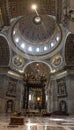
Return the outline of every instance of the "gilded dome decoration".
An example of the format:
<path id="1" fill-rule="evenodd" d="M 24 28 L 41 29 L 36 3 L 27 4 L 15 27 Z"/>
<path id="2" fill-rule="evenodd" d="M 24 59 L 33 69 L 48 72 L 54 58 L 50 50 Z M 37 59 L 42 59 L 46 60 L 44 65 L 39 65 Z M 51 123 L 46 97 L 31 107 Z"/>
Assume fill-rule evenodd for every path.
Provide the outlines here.
<path id="1" fill-rule="evenodd" d="M 59 43 L 61 39 L 61 32 L 60 28 L 56 22 L 56 21 L 52 16 L 46 15 L 37 16 L 35 15 L 29 15 L 31 16 L 26 16 L 25 18 L 25 16 L 19 19 L 15 24 L 12 31 L 12 36 L 14 44 L 16 45 L 18 49 L 19 49 L 24 53 L 34 55 L 41 55 L 46 54 L 52 51 Z"/>

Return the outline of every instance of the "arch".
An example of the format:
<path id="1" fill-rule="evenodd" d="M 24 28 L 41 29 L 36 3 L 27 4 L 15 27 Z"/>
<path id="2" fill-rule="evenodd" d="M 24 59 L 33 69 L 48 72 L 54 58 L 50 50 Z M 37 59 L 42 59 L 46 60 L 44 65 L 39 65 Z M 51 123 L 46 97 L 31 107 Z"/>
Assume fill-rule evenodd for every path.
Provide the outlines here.
<path id="1" fill-rule="evenodd" d="M 23 104 L 24 107 L 22 108 L 28 108 L 28 102 L 27 104 L 28 100 L 28 92 L 30 92 L 28 89 L 32 87 L 34 87 L 36 89 L 42 89 L 40 91 L 45 94 L 41 94 L 44 95 L 45 95 L 44 97 L 43 95 L 41 99 L 42 101 L 41 106 L 43 109 L 47 109 L 46 98 L 46 95 L 48 95 L 47 91 L 50 86 L 49 87 L 50 81 L 50 74 L 52 69 L 50 65 L 46 62 L 42 61 L 32 61 L 30 62 L 25 66 L 24 67 L 24 79 L 25 83 L 24 90 L 25 93 L 27 92 L 27 97 L 26 95 L 25 97 L 26 94 L 25 94 L 24 94 L 23 98 L 24 96 L 23 101 L 24 106 Z M 27 101 L 26 103 L 24 102 Z"/>
<path id="2" fill-rule="evenodd" d="M 42 63 L 46 65 L 46 67 L 47 65 L 50 70 L 51 71 L 52 71 L 52 67 L 51 67 L 49 63 L 48 65 L 48 63 L 44 61 L 38 61 L 40 60 L 36 61 L 32 61 L 26 64 L 23 69 L 25 72 L 26 67 L 29 65 L 33 63 Z"/>
<path id="3" fill-rule="evenodd" d="M 69 66 L 74 66 L 74 34 L 69 34 L 69 35 L 66 40 L 65 47 L 65 61 L 68 67 Z"/>
<path id="4" fill-rule="evenodd" d="M 26 74 L 26 72 L 30 73 L 30 72 L 35 76 L 33 77 L 37 77 L 36 80 L 38 77 L 38 75 L 40 76 L 42 75 L 40 74 L 45 75 L 46 78 L 49 83 L 49 81 L 50 77 L 49 77 L 52 70 L 51 66 L 49 64 L 42 61 L 33 61 L 29 63 L 25 66 L 24 70 L 24 74 Z M 39 75 L 38 73 L 37 75 L 38 71 L 36 70 L 39 70 L 39 73 Z M 37 65 L 38 63 L 38 67 Z M 30 71 L 27 71 L 28 70 Z"/>
<path id="5" fill-rule="evenodd" d="M 10 52 L 8 42 L 6 38 L 4 36 L 0 35 L 0 67 L 4 67 L 2 66 L 7 67 L 9 65 L 10 59 Z"/>

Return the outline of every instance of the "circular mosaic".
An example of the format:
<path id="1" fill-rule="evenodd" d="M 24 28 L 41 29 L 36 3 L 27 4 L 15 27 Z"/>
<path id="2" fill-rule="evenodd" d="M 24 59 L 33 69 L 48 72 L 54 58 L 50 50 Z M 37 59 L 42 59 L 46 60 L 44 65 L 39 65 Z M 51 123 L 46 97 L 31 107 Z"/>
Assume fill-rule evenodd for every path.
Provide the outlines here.
<path id="1" fill-rule="evenodd" d="M 24 64 L 24 62 L 23 58 L 17 55 L 13 57 L 12 61 L 15 66 L 20 67 Z"/>
<path id="2" fill-rule="evenodd" d="M 52 66 L 56 67 L 60 65 L 61 65 L 62 61 L 62 57 L 59 55 L 55 55 L 51 60 L 51 62 Z"/>

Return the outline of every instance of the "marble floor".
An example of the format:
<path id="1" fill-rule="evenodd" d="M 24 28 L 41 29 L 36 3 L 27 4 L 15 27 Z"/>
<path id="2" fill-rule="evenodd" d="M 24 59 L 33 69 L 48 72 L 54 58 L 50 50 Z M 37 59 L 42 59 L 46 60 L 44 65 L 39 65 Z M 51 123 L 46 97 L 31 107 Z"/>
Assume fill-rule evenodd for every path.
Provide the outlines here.
<path id="1" fill-rule="evenodd" d="M 9 126 L 10 118 L 9 116 L 0 116 L 0 130 L 74 130 L 74 118 L 72 117 L 68 117 L 70 116 L 65 117 L 61 116 L 62 117 L 55 117 L 57 116 L 53 117 L 24 117 L 24 125 L 20 126 L 21 125 L 17 126 L 18 125 L 14 126 L 10 125 Z"/>

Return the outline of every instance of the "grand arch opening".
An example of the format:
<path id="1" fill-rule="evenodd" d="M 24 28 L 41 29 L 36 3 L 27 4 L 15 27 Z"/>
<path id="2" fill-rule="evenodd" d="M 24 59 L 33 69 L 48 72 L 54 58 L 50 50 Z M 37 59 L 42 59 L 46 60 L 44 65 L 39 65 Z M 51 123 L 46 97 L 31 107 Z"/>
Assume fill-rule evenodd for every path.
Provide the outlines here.
<path id="1" fill-rule="evenodd" d="M 45 110 L 47 109 L 47 105 L 48 95 L 49 97 L 48 91 L 50 87 L 50 70 L 49 66 L 42 62 L 32 62 L 32 63 L 28 65 L 25 69 L 24 78 L 24 91 L 23 104 L 23 108 L 26 109 L 39 110 L 39 111 L 43 109 Z"/>

